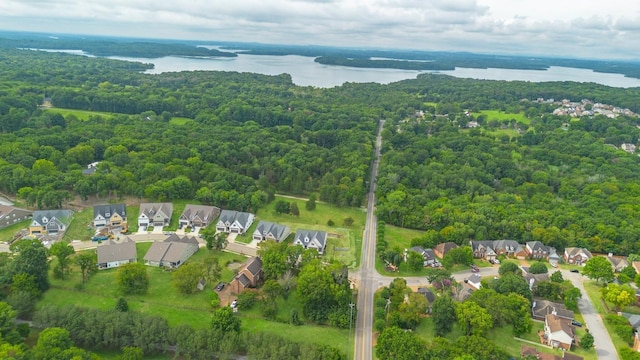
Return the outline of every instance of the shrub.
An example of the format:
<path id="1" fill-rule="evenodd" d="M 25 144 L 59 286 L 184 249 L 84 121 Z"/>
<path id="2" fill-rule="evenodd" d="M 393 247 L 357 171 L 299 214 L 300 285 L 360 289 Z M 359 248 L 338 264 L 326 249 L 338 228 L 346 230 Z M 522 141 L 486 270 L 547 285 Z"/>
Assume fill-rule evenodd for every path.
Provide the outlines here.
<path id="1" fill-rule="evenodd" d="M 220 299 L 218 293 L 214 292 L 212 298 L 212 299 L 210 303 L 213 308 L 218 308 L 220 305 Z"/>
<path id="2" fill-rule="evenodd" d="M 240 309 L 251 309 L 255 304 L 256 303 L 257 293 L 250 291 L 245 290 L 241 292 L 238 296 L 237 300 L 237 304 Z"/>
<path id="3" fill-rule="evenodd" d="M 299 313 L 297 309 L 292 309 L 290 315 L 290 323 L 295 326 L 297 326 L 301 325 L 301 322 L 299 317 Z"/>

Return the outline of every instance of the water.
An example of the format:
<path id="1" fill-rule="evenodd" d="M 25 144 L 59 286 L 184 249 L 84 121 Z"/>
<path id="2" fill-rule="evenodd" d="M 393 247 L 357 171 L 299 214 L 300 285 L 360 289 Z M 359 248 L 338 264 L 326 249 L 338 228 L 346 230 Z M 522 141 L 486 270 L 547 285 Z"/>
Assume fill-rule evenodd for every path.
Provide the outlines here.
<path id="1" fill-rule="evenodd" d="M 384 84 L 409 79 L 415 79 L 420 71 L 388 69 L 355 68 L 325 65 L 314 62 L 314 58 L 293 55 L 279 56 L 257 55 L 248 55 L 238 51 L 238 57 L 231 58 L 225 57 L 183 57 L 171 56 L 153 59 L 124 57 L 111 57 L 109 58 L 155 64 L 153 68 L 146 73 L 155 74 L 167 72 L 192 71 L 198 70 L 211 71 L 229 71 L 258 73 L 268 75 L 290 74 L 294 83 L 301 86 L 312 86 L 322 88 L 327 88 L 341 85 L 346 82 L 364 83 L 371 82 Z M 600 73 L 585 69 L 562 67 L 551 67 L 546 70 L 536 70 L 456 68 L 452 71 L 438 71 L 440 73 L 462 78 L 497 80 L 538 82 L 560 81 L 591 82 L 618 88 L 640 87 L 640 79 L 628 78 L 620 74 Z M 82 55 L 88 55 L 82 51 L 59 50 L 46 50 L 64 52 Z"/>
<path id="2" fill-rule="evenodd" d="M 168 72 L 203 70 L 249 72 L 269 75 L 290 74 L 294 83 L 301 86 L 311 86 L 323 88 L 327 88 L 341 85 L 346 82 L 364 83 L 371 82 L 386 84 L 407 79 L 415 79 L 420 71 L 388 69 L 355 68 L 325 65 L 314 62 L 314 58 L 291 55 L 282 56 L 252 55 L 238 53 L 238 57 L 232 58 L 203 58 L 177 57 L 173 56 L 153 59 L 118 57 L 111 57 L 115 59 L 153 63 L 156 67 L 146 72 L 153 74 Z M 452 71 L 438 71 L 440 73 L 462 78 L 536 82 L 559 81 L 591 82 L 621 88 L 640 87 L 640 79 L 628 78 L 620 74 L 599 73 L 586 69 L 559 67 L 551 67 L 547 70 L 484 69 L 458 68 Z"/>

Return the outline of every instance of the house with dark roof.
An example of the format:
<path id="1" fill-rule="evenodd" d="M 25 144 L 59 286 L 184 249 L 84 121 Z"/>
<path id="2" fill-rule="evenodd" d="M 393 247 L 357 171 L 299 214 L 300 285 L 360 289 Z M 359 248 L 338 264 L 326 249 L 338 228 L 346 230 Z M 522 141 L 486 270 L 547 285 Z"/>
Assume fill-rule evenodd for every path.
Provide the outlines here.
<path id="1" fill-rule="evenodd" d="M 257 287 L 262 280 L 262 260 L 258 257 L 255 256 L 248 259 L 245 263 L 239 270 L 237 274 L 234 278 L 230 284 L 230 286 L 232 293 L 238 294 L 247 288 L 252 288 Z"/>
<path id="2" fill-rule="evenodd" d="M 526 243 L 525 250 L 527 252 L 527 256 L 532 259 L 547 259 L 549 252 L 549 247 L 545 245 L 539 241 L 531 241 Z"/>
<path id="3" fill-rule="evenodd" d="M 498 256 L 494 250 L 494 241 L 488 240 L 482 241 L 469 241 L 472 249 L 473 257 L 476 258 L 488 260 L 494 260 Z"/>
<path id="4" fill-rule="evenodd" d="M 33 213 L 31 223 L 28 229 L 30 235 L 34 236 L 41 235 L 57 235 L 66 231 L 73 218 L 73 211 L 69 210 L 40 210 Z"/>
<path id="5" fill-rule="evenodd" d="M 301 245 L 305 249 L 316 249 L 319 254 L 323 254 L 327 244 L 327 233 L 324 231 L 307 230 L 299 229 L 296 232 L 293 243 L 295 245 Z"/>
<path id="6" fill-rule="evenodd" d="M 433 249 L 435 254 L 438 258 L 442 259 L 446 253 L 450 251 L 450 250 L 458 247 L 458 245 L 452 242 L 444 242 L 446 243 L 441 243 L 439 244 Z"/>
<path id="7" fill-rule="evenodd" d="M 18 207 L 3 205 L 0 204 L 0 229 L 1 229 L 19 222 L 27 220 L 31 218 L 33 213 L 32 211 L 19 208 Z"/>
<path id="8" fill-rule="evenodd" d="M 145 265 L 160 267 L 177 268 L 180 266 L 199 249 L 199 243 L 195 237 L 186 236 L 180 236 L 176 234 L 172 234 L 163 241 L 155 241 L 151 246 L 144 257 Z"/>
<path id="9" fill-rule="evenodd" d="M 435 301 L 436 297 L 432 290 L 430 288 L 424 287 L 419 287 L 417 290 L 418 293 L 424 295 L 426 299 L 427 299 L 429 303 L 433 303 Z"/>
<path id="10" fill-rule="evenodd" d="M 206 227 L 214 221 L 219 216 L 221 211 L 220 208 L 214 206 L 200 205 L 187 204 L 179 218 L 179 228 L 194 227 L 198 227 L 202 228 Z"/>
<path id="11" fill-rule="evenodd" d="M 523 276 L 529 286 L 530 290 L 534 290 L 540 282 L 549 282 L 550 280 L 548 273 L 534 274 L 528 272 L 528 268 L 523 267 L 522 269 L 525 270 Z"/>
<path id="12" fill-rule="evenodd" d="M 216 225 L 216 230 L 220 232 L 240 234 L 244 234 L 254 222 L 255 216 L 254 214 L 244 212 L 240 212 L 231 210 L 222 210 L 220 216 Z"/>
<path id="13" fill-rule="evenodd" d="M 291 233 L 291 229 L 287 226 L 274 223 L 266 221 L 260 221 L 257 226 L 253 234 L 253 240 L 257 241 L 272 240 L 277 242 L 281 242 L 285 240 Z"/>
<path id="14" fill-rule="evenodd" d="M 564 253 L 564 261 L 568 264 L 584 265 L 589 259 L 593 257 L 592 253 L 588 249 L 584 248 L 570 247 L 566 247 Z"/>
<path id="15" fill-rule="evenodd" d="M 114 268 L 129 263 L 137 261 L 137 251 L 135 242 L 126 236 L 122 242 L 116 242 L 112 240 L 105 241 L 97 247 L 97 266 L 99 270 Z"/>
<path id="16" fill-rule="evenodd" d="M 493 240 L 493 249 L 498 256 L 502 255 L 513 258 L 520 259 L 526 259 L 527 254 L 523 246 L 514 240 Z"/>
<path id="17" fill-rule="evenodd" d="M 171 220 L 172 215 L 173 211 L 173 203 L 142 203 L 140 206 L 140 211 L 138 219 L 138 226 L 145 228 L 151 226 L 157 227 L 161 227 L 168 226 Z"/>
<path id="18" fill-rule="evenodd" d="M 521 347 L 521 358 L 533 357 L 539 360 L 583 360 L 583 357 L 573 354 L 566 351 L 563 351 L 561 356 L 553 354 L 540 352 L 537 348 L 529 346 L 523 344 Z"/>
<path id="19" fill-rule="evenodd" d="M 94 210 L 93 224 L 96 229 L 107 227 L 111 229 L 117 229 L 125 233 L 128 229 L 126 209 L 126 204 L 108 204 L 106 205 L 95 205 L 93 210 Z"/>
<path id="20" fill-rule="evenodd" d="M 630 265 L 626 257 L 620 256 L 615 256 L 612 254 L 608 254 L 607 259 L 611 264 L 614 271 L 615 272 L 619 272 L 623 270 L 626 267 Z"/>
<path id="21" fill-rule="evenodd" d="M 416 252 L 423 256 L 424 260 L 424 266 L 427 267 L 432 267 L 441 266 L 440 262 L 437 259 L 433 250 L 431 249 L 425 249 L 419 246 L 414 246 L 408 250 Z"/>
<path id="22" fill-rule="evenodd" d="M 544 336 L 546 344 L 554 348 L 559 348 L 565 350 L 569 350 L 575 341 L 575 330 L 570 320 L 561 318 L 553 314 L 548 314 L 545 318 Z"/>
<path id="23" fill-rule="evenodd" d="M 564 304 L 552 302 L 552 301 L 541 299 L 534 299 L 532 306 L 532 318 L 538 320 L 544 320 L 547 315 L 553 314 L 559 317 L 570 321 L 574 319 L 574 312 L 565 308 Z"/>

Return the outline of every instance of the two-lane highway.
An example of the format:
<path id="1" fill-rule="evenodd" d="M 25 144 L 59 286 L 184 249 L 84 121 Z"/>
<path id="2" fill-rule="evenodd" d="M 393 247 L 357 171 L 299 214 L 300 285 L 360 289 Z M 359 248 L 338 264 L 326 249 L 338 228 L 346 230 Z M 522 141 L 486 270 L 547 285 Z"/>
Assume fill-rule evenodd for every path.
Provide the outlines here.
<path id="1" fill-rule="evenodd" d="M 372 164 L 370 184 L 370 188 L 367 201 L 367 212 L 362 251 L 360 275 L 360 279 L 358 287 L 357 314 L 355 338 L 354 359 L 359 360 L 368 360 L 372 358 L 373 303 L 374 293 L 377 288 L 377 281 L 374 283 L 374 276 L 377 275 L 375 269 L 375 259 L 377 228 L 377 220 L 375 214 L 375 200 L 376 180 L 378 173 L 378 167 L 380 159 L 381 139 L 381 134 L 384 123 L 384 120 L 380 120 L 375 147 L 375 157 Z"/>

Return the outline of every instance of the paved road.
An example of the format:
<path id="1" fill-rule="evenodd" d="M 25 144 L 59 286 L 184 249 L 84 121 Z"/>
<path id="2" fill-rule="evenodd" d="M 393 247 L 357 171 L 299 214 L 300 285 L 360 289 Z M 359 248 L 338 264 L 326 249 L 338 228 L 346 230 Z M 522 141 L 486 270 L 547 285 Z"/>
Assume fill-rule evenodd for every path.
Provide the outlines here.
<path id="1" fill-rule="evenodd" d="M 374 293 L 380 287 L 374 281 L 379 275 L 375 269 L 375 256 L 377 225 L 377 219 L 375 215 L 375 199 L 376 181 L 380 157 L 381 139 L 381 134 L 384 123 L 382 119 L 379 124 L 378 132 L 376 140 L 375 157 L 372 166 L 370 186 L 367 202 L 367 214 L 363 242 L 361 262 L 361 268 L 359 272 L 359 280 L 357 306 L 357 314 L 354 353 L 354 359 L 359 360 L 368 360 L 372 358 L 373 304 Z"/>
<path id="2" fill-rule="evenodd" d="M 599 359 L 617 359 L 618 355 L 614 345 L 600 315 L 595 310 L 592 303 L 585 290 L 583 283 L 585 279 L 581 274 L 573 273 L 566 270 L 562 270 L 563 277 L 571 281 L 575 287 L 579 288 L 582 293 L 582 298 L 579 299 L 578 306 L 581 313 L 590 332 L 594 338 L 594 346 Z"/>

